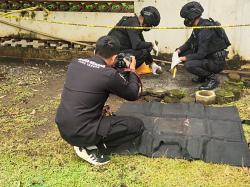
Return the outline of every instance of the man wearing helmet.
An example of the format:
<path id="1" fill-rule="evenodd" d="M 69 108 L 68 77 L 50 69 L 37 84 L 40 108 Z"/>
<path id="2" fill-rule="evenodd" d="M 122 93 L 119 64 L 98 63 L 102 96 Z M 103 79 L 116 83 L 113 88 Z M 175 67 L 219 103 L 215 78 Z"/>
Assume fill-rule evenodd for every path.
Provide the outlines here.
<path id="1" fill-rule="evenodd" d="M 110 31 L 108 35 L 112 36 L 116 38 L 120 41 L 121 45 L 121 48 L 120 52 L 127 53 L 131 54 L 135 56 L 137 61 L 136 68 L 140 67 L 144 62 L 148 65 L 151 65 L 153 72 L 153 74 L 157 74 L 157 70 L 161 70 L 161 67 L 154 63 L 151 54 L 150 54 L 152 50 L 154 51 L 157 56 L 159 52 L 159 49 L 155 42 L 146 42 L 142 33 L 144 31 L 149 31 L 150 29 L 139 30 L 137 29 L 131 29 L 115 28 Z M 159 25 L 161 17 L 159 12 L 156 8 L 152 6 L 149 6 L 142 9 L 140 14 L 138 17 L 137 15 L 128 17 L 129 16 L 124 16 L 118 23 L 116 26 L 140 27 L 154 27 Z"/>
<path id="2" fill-rule="evenodd" d="M 215 75 L 219 73 L 223 70 L 228 52 L 226 51 L 227 47 L 231 45 L 225 32 L 224 29 L 220 28 L 212 29 L 206 28 L 204 29 L 193 29 L 192 35 L 190 37 L 187 42 L 176 50 L 180 57 L 179 60 L 185 63 L 185 67 L 187 71 L 197 76 L 197 77 L 192 79 L 193 82 L 198 83 L 206 83 L 198 89 L 205 90 L 212 90 L 218 86 L 218 81 Z M 185 26 L 189 27 L 194 26 L 219 26 L 220 24 L 211 19 L 205 19 L 201 18 L 202 14 L 204 10 L 200 3 L 194 1 L 190 2 L 183 6 L 180 12 L 181 17 L 185 19 L 184 22 Z"/>

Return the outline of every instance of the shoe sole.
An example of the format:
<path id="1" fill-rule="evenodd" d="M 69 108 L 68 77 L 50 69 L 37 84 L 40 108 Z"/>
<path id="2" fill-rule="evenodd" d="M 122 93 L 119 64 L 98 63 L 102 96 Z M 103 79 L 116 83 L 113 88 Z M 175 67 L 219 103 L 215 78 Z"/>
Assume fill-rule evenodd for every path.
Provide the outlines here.
<path id="1" fill-rule="evenodd" d="M 89 158 L 89 157 L 85 150 L 84 150 L 80 152 L 78 147 L 75 147 L 74 145 L 74 149 L 78 157 L 79 157 L 85 161 L 86 161 L 91 164 L 97 166 L 105 165 L 106 164 L 110 162 L 110 161 L 105 162 L 101 163 L 95 162 Z"/>

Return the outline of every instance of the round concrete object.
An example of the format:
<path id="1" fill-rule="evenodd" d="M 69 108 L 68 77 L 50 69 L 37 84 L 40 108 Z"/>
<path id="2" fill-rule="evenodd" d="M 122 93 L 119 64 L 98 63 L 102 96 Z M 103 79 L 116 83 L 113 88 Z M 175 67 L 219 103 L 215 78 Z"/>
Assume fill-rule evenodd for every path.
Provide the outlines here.
<path id="1" fill-rule="evenodd" d="M 215 104 L 216 100 L 216 95 L 214 91 L 211 91 L 204 90 L 200 91 L 197 91 L 196 94 L 196 101 L 197 103 L 201 103 L 205 105 Z"/>

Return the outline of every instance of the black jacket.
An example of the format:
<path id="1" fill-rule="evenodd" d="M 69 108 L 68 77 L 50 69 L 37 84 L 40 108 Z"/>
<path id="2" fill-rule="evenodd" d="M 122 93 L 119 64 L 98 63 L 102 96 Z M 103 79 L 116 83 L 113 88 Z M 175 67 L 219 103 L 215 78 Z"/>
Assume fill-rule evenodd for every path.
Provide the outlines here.
<path id="1" fill-rule="evenodd" d="M 96 133 L 101 119 L 102 119 L 102 110 L 107 99 L 110 93 L 117 95 L 127 100 L 136 100 L 139 96 L 139 81 L 137 77 L 134 73 L 130 73 L 127 80 L 122 77 L 114 68 L 106 66 L 105 61 L 96 56 L 89 59 L 77 59 L 73 60 L 68 69 L 63 92 L 61 98 L 61 102 L 56 115 L 56 122 L 62 137 L 64 139 L 69 143 L 76 146 L 89 146 L 98 143 L 99 139 Z M 110 124 L 107 124 L 108 129 Z"/>
<path id="2" fill-rule="evenodd" d="M 131 49 L 136 50 L 147 49 L 150 51 L 152 50 L 152 46 L 153 47 L 151 42 L 145 42 L 145 40 L 143 34 L 142 35 L 143 30 L 129 29 L 117 29 L 115 28 L 111 30 L 108 35 L 115 37 L 120 41 L 121 45 L 121 51 Z M 125 16 L 118 22 L 117 26 L 125 26 L 136 27 L 140 27 L 140 24 L 137 16 L 129 17 Z"/>
<path id="3" fill-rule="evenodd" d="M 193 52 L 187 55 L 186 56 L 188 61 L 191 60 L 201 60 L 216 52 L 221 51 L 225 49 L 230 45 L 231 45 L 223 29 L 210 29 L 206 28 L 208 29 L 194 29 L 190 37 L 186 43 L 184 45 L 179 48 L 182 53 L 189 50 Z M 198 24 L 198 26 L 214 26 L 216 22 L 212 21 L 213 20 L 203 19 L 201 18 Z"/>

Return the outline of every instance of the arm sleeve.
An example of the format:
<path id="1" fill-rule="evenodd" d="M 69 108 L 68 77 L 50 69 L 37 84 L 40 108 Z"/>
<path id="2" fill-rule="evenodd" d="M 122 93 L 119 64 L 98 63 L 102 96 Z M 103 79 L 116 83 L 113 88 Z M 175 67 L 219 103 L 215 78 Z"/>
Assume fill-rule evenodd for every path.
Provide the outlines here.
<path id="1" fill-rule="evenodd" d="M 190 38 L 184 43 L 186 44 L 184 44 L 180 47 L 179 48 L 181 52 L 182 53 L 190 49 L 191 49 L 191 44 L 192 36 L 190 36 Z"/>
<path id="2" fill-rule="evenodd" d="M 132 72 L 129 73 L 129 76 L 127 81 L 120 73 L 116 71 L 116 72 L 111 78 L 110 76 L 109 88 L 109 92 L 118 96 L 129 101 L 134 101 L 138 99 L 139 97 L 140 84 L 137 76 Z"/>
<path id="3" fill-rule="evenodd" d="M 132 49 L 136 50 L 145 49 L 150 49 L 151 52 L 153 46 L 151 42 L 145 42 L 145 40 L 142 34 L 142 32 L 141 30 L 131 29 L 127 29 L 127 33 L 129 37 L 132 47 Z M 127 22 L 127 26 L 138 27 L 139 27 L 139 24 L 133 19 L 132 19 Z"/>
<path id="4" fill-rule="evenodd" d="M 132 49 L 136 50 L 143 49 L 152 48 L 152 43 L 150 42 L 146 42 L 141 39 L 140 34 L 139 32 L 141 31 L 137 30 L 128 29 L 128 32 L 127 30 L 130 40 L 130 41 L 132 45 Z"/>
<path id="5" fill-rule="evenodd" d="M 205 58 L 208 54 L 208 49 L 209 43 L 211 40 L 211 39 L 213 32 L 211 30 L 207 29 L 202 29 L 199 34 L 199 39 L 198 37 L 199 42 L 198 45 L 198 49 L 197 53 L 191 54 L 190 54 L 186 56 L 188 61 L 191 60 L 200 60 Z"/>

